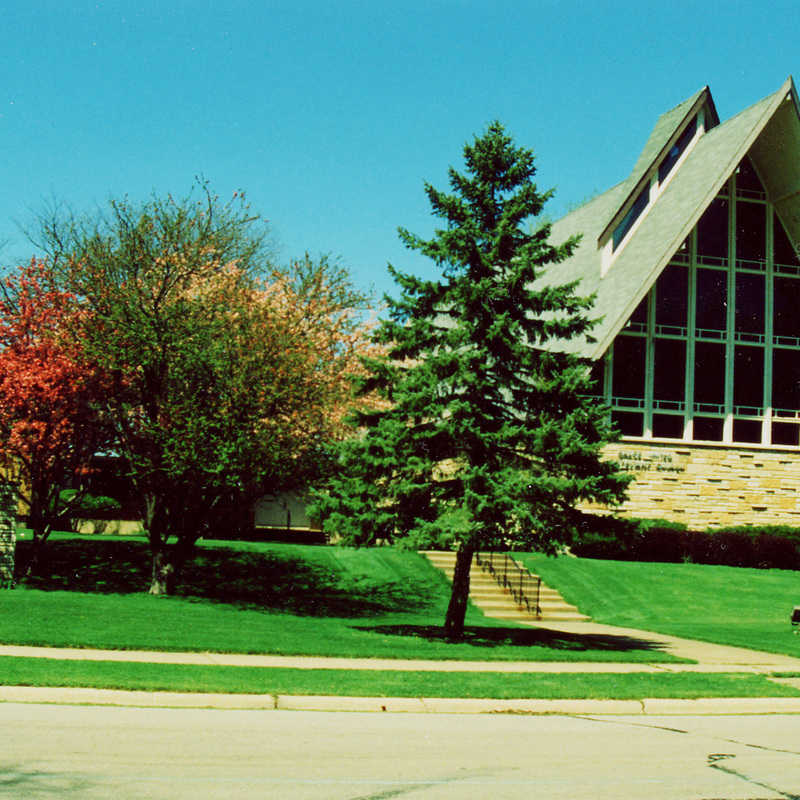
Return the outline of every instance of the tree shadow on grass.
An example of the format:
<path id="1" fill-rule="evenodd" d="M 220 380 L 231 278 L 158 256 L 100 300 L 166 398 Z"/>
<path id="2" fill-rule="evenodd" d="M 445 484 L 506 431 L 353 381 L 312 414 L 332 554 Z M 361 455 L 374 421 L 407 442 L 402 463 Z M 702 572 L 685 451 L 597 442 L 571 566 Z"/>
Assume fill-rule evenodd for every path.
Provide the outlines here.
<path id="1" fill-rule="evenodd" d="M 186 567 L 179 594 L 236 604 L 242 607 L 255 607 L 307 616 L 365 617 L 406 610 L 410 607 L 427 606 L 431 600 L 422 588 L 397 583 L 343 582 L 341 574 L 326 565 L 279 553 L 243 553 L 220 549 L 205 549 Z"/>
<path id="2" fill-rule="evenodd" d="M 46 591 L 69 591 L 99 593 L 119 593 L 123 594 L 146 591 L 150 567 L 150 558 L 147 545 L 140 541 L 108 541 L 83 539 L 65 540 L 50 539 L 45 543 L 32 574 L 24 580 L 25 587 Z M 16 557 L 18 566 L 28 564 L 33 543 L 27 539 L 17 542 Z"/>
<path id="3" fill-rule="evenodd" d="M 465 626 L 464 635 L 460 642 L 474 646 L 489 649 L 508 646 L 525 647 L 537 647 L 566 652 L 604 651 L 629 652 L 633 651 L 652 652 L 661 652 L 665 649 L 660 642 L 620 635 L 572 633 L 544 628 L 516 628 Z M 432 641 L 451 641 L 445 635 L 442 627 L 434 626 L 404 625 L 380 625 L 378 626 L 357 626 L 362 630 L 388 635 L 413 636 Z"/>
<path id="4" fill-rule="evenodd" d="M 205 547 L 195 551 L 195 556 L 185 565 L 175 595 L 186 598 L 230 604 L 242 608 L 291 613 L 304 616 L 370 617 L 379 614 L 427 608 L 431 603 L 429 587 L 410 583 L 343 582 L 342 575 L 326 565 L 278 551 L 262 552 L 244 552 L 222 547 Z M 150 577 L 150 554 L 146 542 L 76 538 L 48 542 L 34 574 L 24 581 L 25 587 L 41 590 L 112 594 L 144 593 L 148 589 Z M 17 554 L 20 564 L 27 561 L 30 542 L 19 541 Z"/>

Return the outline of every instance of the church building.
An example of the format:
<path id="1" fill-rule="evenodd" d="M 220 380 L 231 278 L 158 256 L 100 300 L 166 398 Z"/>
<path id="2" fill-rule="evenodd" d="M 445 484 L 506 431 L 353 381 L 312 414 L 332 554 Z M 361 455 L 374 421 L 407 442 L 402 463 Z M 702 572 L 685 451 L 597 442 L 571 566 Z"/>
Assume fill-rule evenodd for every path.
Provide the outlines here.
<path id="1" fill-rule="evenodd" d="M 558 243 L 579 232 L 583 238 L 572 258 L 549 269 L 544 280 L 553 284 L 579 280 L 578 294 L 595 294 L 594 315 L 600 318 L 592 343 L 580 345 L 582 354 L 593 359 L 598 394 L 610 408 L 623 437 L 607 453 L 635 475 L 622 514 L 678 520 L 696 528 L 736 524 L 800 524 L 800 128 L 800 105 L 791 77 L 777 92 L 721 123 L 708 86 L 660 117 L 628 178 L 553 224 L 551 241 Z"/>

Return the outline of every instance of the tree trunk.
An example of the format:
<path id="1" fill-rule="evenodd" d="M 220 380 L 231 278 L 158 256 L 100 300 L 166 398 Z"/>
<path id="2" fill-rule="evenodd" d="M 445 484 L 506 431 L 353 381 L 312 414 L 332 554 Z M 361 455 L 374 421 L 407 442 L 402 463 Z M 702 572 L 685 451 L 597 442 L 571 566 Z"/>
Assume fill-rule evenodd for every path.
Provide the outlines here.
<path id="1" fill-rule="evenodd" d="M 184 566 L 191 556 L 194 548 L 195 538 L 182 538 L 171 545 L 163 544 L 156 546 L 151 540 L 152 564 L 151 584 L 148 592 L 152 595 L 169 595 L 173 594 Z"/>
<path id="2" fill-rule="evenodd" d="M 173 593 L 176 581 L 176 567 L 172 560 L 170 550 L 165 547 L 152 550 L 152 569 L 151 582 L 149 590 L 149 594 L 154 595 L 168 595 Z"/>
<path id="3" fill-rule="evenodd" d="M 45 549 L 46 537 L 34 530 L 28 551 L 28 558 L 23 563 L 22 559 L 17 565 L 16 573 L 23 580 L 30 578 L 37 572 Z"/>
<path id="4" fill-rule="evenodd" d="M 450 639 L 463 639 L 464 624 L 470 585 L 470 571 L 474 554 L 474 546 L 462 544 L 457 551 L 452 586 L 451 596 L 446 616 L 444 629 L 446 637 Z"/>
<path id="5" fill-rule="evenodd" d="M 32 538 L 28 552 L 28 557 L 25 562 L 17 564 L 17 573 L 23 580 L 31 577 L 36 571 L 42 558 L 47 540 L 51 531 L 51 525 L 48 519 L 47 511 L 48 499 L 47 492 L 38 485 L 33 485 L 30 490 L 29 503 L 28 524 L 32 532 Z"/>

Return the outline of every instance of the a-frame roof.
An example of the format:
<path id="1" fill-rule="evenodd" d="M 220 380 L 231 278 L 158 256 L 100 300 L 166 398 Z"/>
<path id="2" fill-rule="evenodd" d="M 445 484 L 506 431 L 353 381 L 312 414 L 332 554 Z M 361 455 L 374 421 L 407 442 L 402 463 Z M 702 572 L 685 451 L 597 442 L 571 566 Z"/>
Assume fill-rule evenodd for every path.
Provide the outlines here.
<path id="1" fill-rule="evenodd" d="M 714 115 L 712 102 L 707 87 L 660 118 L 630 177 L 553 224 L 550 240 L 557 244 L 575 234 L 582 234 L 581 244 L 569 259 L 549 268 L 541 280 L 550 286 L 579 280 L 578 293 L 596 295 L 593 315 L 601 319 L 593 331 L 593 342 L 573 341 L 562 343 L 563 348 L 594 358 L 602 355 L 743 158 L 749 153 L 764 183 L 770 201 L 774 203 L 792 241 L 800 242 L 800 112 L 793 82 L 789 77 L 778 91 L 699 136 L 658 197 L 652 202 L 623 246 L 604 270 L 602 249 L 598 244 L 630 203 L 630 199 L 674 138 L 675 132 L 706 94 Z"/>

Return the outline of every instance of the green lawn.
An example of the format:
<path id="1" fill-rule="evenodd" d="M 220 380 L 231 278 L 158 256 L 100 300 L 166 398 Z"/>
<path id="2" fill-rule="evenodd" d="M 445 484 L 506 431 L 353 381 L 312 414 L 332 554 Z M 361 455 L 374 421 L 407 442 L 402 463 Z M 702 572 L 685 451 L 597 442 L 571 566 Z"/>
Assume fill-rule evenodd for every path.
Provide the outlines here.
<path id="1" fill-rule="evenodd" d="M 360 549 L 253 543 L 204 543 L 187 571 L 178 596 L 162 598 L 145 595 L 149 565 L 145 542 L 135 537 L 55 536 L 39 575 L 23 588 L 0 592 L 0 643 L 123 649 L 150 649 L 372 657 L 449 659 L 649 662 L 673 659 L 641 642 L 619 641 L 605 637 L 563 635 L 494 621 L 470 609 L 465 642 L 453 643 L 443 640 L 441 630 L 450 588 L 443 575 L 416 553 L 386 548 Z"/>
<path id="2" fill-rule="evenodd" d="M 800 605 L 800 572 L 780 570 L 765 570 L 693 564 L 643 563 L 564 557 L 550 558 L 536 554 L 516 554 L 519 559 L 540 575 L 547 584 L 558 588 L 565 598 L 596 621 L 800 657 L 800 636 L 793 635 L 790 618 L 793 605 Z"/>
<path id="3" fill-rule="evenodd" d="M 581 698 L 613 699 L 800 696 L 800 691 L 768 680 L 765 676 L 733 673 L 717 674 L 672 673 L 589 674 L 392 671 L 264 668 L 82 661 L 0 657 L 0 684 L 69 687 L 87 687 L 151 691 L 392 697 L 536 698 L 549 699 Z"/>

